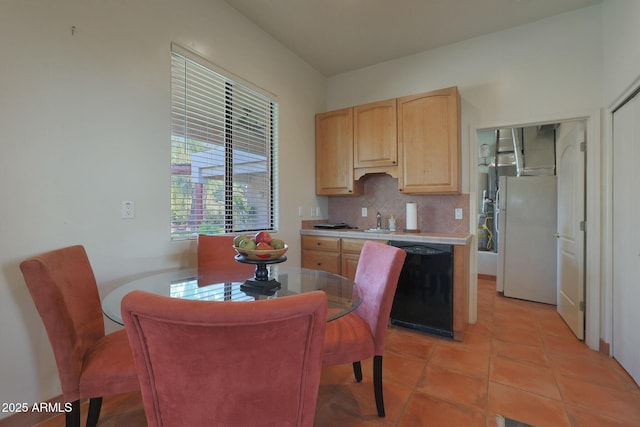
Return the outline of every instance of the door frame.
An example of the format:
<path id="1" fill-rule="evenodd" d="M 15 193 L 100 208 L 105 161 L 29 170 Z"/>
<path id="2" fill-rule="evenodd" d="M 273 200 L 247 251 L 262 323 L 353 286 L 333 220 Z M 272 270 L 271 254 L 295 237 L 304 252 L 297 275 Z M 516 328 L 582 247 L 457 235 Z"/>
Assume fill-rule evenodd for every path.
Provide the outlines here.
<path id="1" fill-rule="evenodd" d="M 479 150 L 477 132 L 501 128 L 524 127 L 580 120 L 585 121 L 587 147 L 585 168 L 586 182 L 586 191 L 585 195 L 586 205 L 586 223 L 584 272 L 585 278 L 585 342 L 588 347 L 597 351 L 601 350 L 602 326 L 607 314 L 611 315 L 609 307 L 612 301 L 606 298 L 607 294 L 601 287 L 603 277 L 601 269 L 603 249 L 600 239 L 603 221 L 600 204 L 606 202 L 602 198 L 602 187 L 601 176 L 606 179 L 606 175 L 601 175 L 602 169 L 603 158 L 607 158 L 604 152 L 601 133 L 602 109 L 593 111 L 579 112 L 573 115 L 559 116 L 552 119 L 547 118 L 535 121 L 527 122 L 500 123 L 474 126 L 470 124 L 470 163 L 469 176 L 471 193 L 470 202 L 470 228 L 472 235 L 477 236 L 477 215 L 478 211 L 476 200 L 478 192 L 478 175 L 477 154 Z M 477 248 L 471 255 L 472 269 L 472 278 L 477 289 Z M 610 210 L 610 203 L 604 204 Z"/>
<path id="2" fill-rule="evenodd" d="M 629 100 L 636 92 L 640 91 L 640 76 L 638 76 L 628 87 L 603 110 L 603 125 L 605 130 L 602 134 L 602 179 L 603 227 L 602 231 L 603 235 L 602 244 L 603 248 L 602 273 L 603 282 L 602 299 L 602 340 L 606 345 L 607 354 L 613 356 L 611 344 L 613 340 L 613 215 L 613 145 L 614 141 L 613 118 L 614 112 Z"/>

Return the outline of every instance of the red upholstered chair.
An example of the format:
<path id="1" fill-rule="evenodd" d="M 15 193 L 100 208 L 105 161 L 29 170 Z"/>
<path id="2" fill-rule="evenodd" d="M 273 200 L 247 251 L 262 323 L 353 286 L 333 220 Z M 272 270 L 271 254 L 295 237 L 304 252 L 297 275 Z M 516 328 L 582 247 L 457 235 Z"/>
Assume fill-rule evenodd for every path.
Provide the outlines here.
<path id="1" fill-rule="evenodd" d="M 72 402 L 72 411 L 66 414 L 66 426 L 80 426 L 80 400 L 90 398 L 87 426 L 95 426 L 98 421 L 103 396 L 139 390 L 139 383 L 132 354 L 126 333 L 124 329 L 106 335 L 98 290 L 93 272 L 85 250 L 82 246 L 71 246 L 25 260 L 19 264 L 27 286 L 46 329 L 54 354 L 65 402 Z"/>
<path id="2" fill-rule="evenodd" d="M 373 357 L 373 379 L 377 411 L 380 418 L 385 416 L 382 385 L 382 357 L 384 349 L 384 342 L 396 288 L 406 254 L 403 250 L 384 244 L 367 240 L 363 246 L 357 266 L 355 280 L 362 298 L 361 304 L 354 312 L 330 322 L 327 325 L 323 365 L 327 366 L 352 363 L 357 383 L 362 380 L 361 360 Z"/>
<path id="3" fill-rule="evenodd" d="M 234 259 L 236 252 L 233 248 L 233 240 L 235 236 L 231 235 L 203 235 L 198 235 L 197 248 L 198 275 L 199 283 L 203 285 L 208 285 L 214 283 L 220 283 L 226 281 L 243 282 L 247 279 L 253 277 L 255 272 L 255 266 L 247 264 L 238 263 Z"/>
<path id="4" fill-rule="evenodd" d="M 324 335 L 327 319 L 327 297 L 321 290 L 277 299 L 249 302 L 224 302 L 184 300 L 134 291 L 122 298 L 122 313 L 136 361 L 148 425 L 153 426 L 313 426 L 321 372 Z"/>

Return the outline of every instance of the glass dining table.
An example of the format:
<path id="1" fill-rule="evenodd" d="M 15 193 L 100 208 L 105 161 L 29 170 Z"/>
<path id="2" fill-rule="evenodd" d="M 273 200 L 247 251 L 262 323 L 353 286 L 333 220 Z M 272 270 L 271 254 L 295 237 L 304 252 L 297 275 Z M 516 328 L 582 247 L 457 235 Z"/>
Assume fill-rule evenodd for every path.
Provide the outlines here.
<path id="1" fill-rule="evenodd" d="M 280 264 L 268 266 L 270 280 L 279 282 L 275 289 L 262 289 L 247 285 L 243 280 L 236 275 L 227 275 L 222 271 L 200 271 L 196 269 L 183 269 L 159 273 L 125 283 L 107 294 L 102 302 L 103 313 L 110 319 L 119 324 L 123 324 L 120 306 L 122 298 L 131 291 L 138 290 L 183 299 L 217 301 L 252 301 L 286 297 L 291 295 L 320 290 L 327 294 L 328 302 L 328 322 L 352 312 L 360 304 L 361 298 L 356 285 L 352 280 L 342 276 L 317 270 L 284 266 Z M 251 278 L 247 278 L 248 284 Z"/>

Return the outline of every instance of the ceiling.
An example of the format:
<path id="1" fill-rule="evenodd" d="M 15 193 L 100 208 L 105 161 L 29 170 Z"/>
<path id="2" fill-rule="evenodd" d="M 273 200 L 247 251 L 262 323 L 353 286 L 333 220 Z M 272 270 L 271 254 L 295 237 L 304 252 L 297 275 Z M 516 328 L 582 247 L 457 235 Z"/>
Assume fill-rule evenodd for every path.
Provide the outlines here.
<path id="1" fill-rule="evenodd" d="M 331 76 L 386 61 L 539 20 L 551 16 L 599 3 L 603 0 L 224 0 L 231 6 L 256 24 L 324 75 Z"/>

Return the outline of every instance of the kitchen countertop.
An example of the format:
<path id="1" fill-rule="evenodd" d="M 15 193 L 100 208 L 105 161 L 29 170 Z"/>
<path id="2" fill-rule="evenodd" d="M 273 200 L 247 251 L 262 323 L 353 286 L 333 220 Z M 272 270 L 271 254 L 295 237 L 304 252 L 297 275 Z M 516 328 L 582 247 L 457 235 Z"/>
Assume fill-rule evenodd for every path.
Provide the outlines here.
<path id="1" fill-rule="evenodd" d="M 345 238 L 353 238 L 377 240 L 402 241 L 424 243 L 433 243 L 455 245 L 467 245 L 471 240 L 471 234 L 465 234 L 427 233 L 407 233 L 399 231 L 393 232 L 371 232 L 355 229 L 338 229 L 334 230 L 328 229 L 312 229 L 300 229 L 300 235 L 323 236 Z"/>

